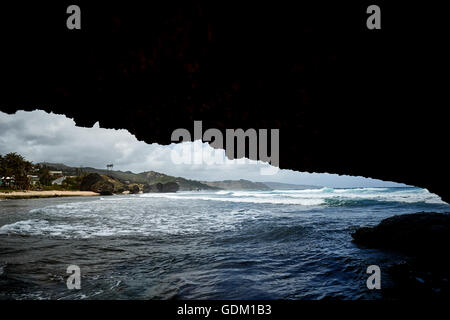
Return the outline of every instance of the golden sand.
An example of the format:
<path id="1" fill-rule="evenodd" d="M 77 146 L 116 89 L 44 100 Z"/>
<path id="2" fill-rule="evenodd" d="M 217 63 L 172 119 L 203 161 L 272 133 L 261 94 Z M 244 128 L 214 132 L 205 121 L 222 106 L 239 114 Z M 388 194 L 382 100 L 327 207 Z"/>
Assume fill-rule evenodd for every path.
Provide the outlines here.
<path id="1" fill-rule="evenodd" d="M 79 196 L 97 196 L 101 194 L 89 191 L 65 191 L 53 190 L 51 191 L 17 191 L 6 193 L 0 192 L 0 199 L 17 199 L 38 198 L 60 197 Z"/>

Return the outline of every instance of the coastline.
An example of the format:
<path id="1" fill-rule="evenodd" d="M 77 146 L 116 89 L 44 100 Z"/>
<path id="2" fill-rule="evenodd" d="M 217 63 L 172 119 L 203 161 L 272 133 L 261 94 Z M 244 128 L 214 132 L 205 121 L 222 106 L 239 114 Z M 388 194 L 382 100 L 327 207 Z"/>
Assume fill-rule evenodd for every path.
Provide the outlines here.
<path id="1" fill-rule="evenodd" d="M 7 193 L 0 192 L 0 199 L 10 199 L 8 200 L 17 199 L 22 199 L 43 198 L 61 197 L 82 196 L 98 196 L 101 194 L 90 191 L 69 191 L 51 190 L 46 191 L 15 191 Z"/>

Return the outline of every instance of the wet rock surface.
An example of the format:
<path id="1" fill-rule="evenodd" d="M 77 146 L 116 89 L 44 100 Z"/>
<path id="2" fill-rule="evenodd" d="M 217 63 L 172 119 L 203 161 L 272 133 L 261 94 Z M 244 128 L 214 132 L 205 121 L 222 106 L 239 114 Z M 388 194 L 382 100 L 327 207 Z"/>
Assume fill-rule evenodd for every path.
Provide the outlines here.
<path id="1" fill-rule="evenodd" d="M 98 193 L 102 195 L 112 195 L 114 191 L 114 184 L 106 179 L 106 178 L 96 173 L 91 173 L 85 176 L 84 176 L 81 182 L 80 189 L 82 191 L 92 191 Z"/>
<path id="2" fill-rule="evenodd" d="M 400 250 L 415 255 L 428 255 L 440 252 L 446 248 L 450 242 L 450 215 L 445 213 L 427 213 L 423 212 L 421 213 L 398 215 L 382 220 L 380 224 L 374 227 L 363 227 L 356 230 L 352 235 L 354 242 L 372 248 L 383 248 Z"/>
<path id="3" fill-rule="evenodd" d="M 450 260 L 448 254 L 448 246 L 450 238 L 450 215 L 446 213 L 422 213 L 398 215 L 382 220 L 376 227 L 361 227 L 351 234 L 354 242 L 362 247 L 398 251 L 406 254 L 406 259 L 399 263 L 390 264 L 387 268 L 387 273 L 392 283 L 383 291 L 386 297 L 394 299 L 401 297 L 432 299 L 442 299 L 450 297 Z"/>
<path id="4" fill-rule="evenodd" d="M 138 185 L 133 185 L 129 187 L 129 192 L 132 194 L 136 194 L 140 192 L 140 189 Z"/>
<path id="5" fill-rule="evenodd" d="M 175 182 L 166 182 L 168 183 L 163 183 L 149 184 L 145 184 L 143 188 L 143 192 L 146 193 L 160 193 L 173 192 L 177 192 L 179 189 L 179 185 Z"/>

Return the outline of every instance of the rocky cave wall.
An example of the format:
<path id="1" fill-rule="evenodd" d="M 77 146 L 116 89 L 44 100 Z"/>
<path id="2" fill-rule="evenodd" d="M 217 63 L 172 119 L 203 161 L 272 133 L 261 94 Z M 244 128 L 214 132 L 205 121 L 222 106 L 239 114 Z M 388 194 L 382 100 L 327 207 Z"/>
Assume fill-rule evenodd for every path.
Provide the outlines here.
<path id="1" fill-rule="evenodd" d="M 391 4 L 382 4 L 383 19 L 382 30 L 366 30 L 365 4 L 323 3 L 319 4 L 261 3 L 185 1 L 181 3 L 142 4 L 128 1 L 126 6 L 99 1 L 95 3 L 82 3 L 82 30 L 67 30 L 65 24 L 67 4 L 29 3 L 26 10 L 13 3 L 2 9 L 8 13 L 0 21 L 2 38 L 0 110 L 6 112 L 40 109 L 66 115 L 74 119 L 79 126 L 91 126 L 99 120 L 101 127 L 127 129 L 142 141 L 169 144 L 172 130 L 179 128 L 192 129 L 194 120 L 203 120 L 203 128 L 257 128 L 280 128 L 280 168 L 300 171 L 325 172 L 370 177 L 424 187 L 450 202 L 447 116 L 443 113 L 448 106 L 445 83 L 438 75 L 444 71 L 446 50 L 442 42 L 444 31 L 437 18 L 426 20 L 419 26 L 408 23 L 411 16 L 429 16 L 425 9 Z"/>

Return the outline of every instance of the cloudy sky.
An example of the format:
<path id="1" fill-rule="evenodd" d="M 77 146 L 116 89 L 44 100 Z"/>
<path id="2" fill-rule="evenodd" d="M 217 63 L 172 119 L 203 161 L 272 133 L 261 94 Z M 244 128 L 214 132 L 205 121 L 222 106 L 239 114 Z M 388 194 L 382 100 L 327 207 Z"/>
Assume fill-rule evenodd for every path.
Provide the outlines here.
<path id="1" fill-rule="evenodd" d="M 74 121 L 62 115 L 57 115 L 38 110 L 31 112 L 18 111 L 15 115 L 10 115 L 0 112 L 0 155 L 15 151 L 34 163 L 43 162 L 63 163 L 70 166 L 85 167 L 106 168 L 106 164 L 113 163 L 116 170 L 139 172 L 152 170 L 167 174 L 191 179 L 202 180 L 246 179 L 254 181 L 269 181 L 337 187 L 354 187 L 401 186 L 394 183 L 360 177 L 342 176 L 331 174 L 302 173 L 289 170 L 278 170 L 264 163 L 247 160 L 233 161 L 225 158 L 223 150 L 214 150 L 208 144 L 203 144 L 198 141 L 194 143 L 172 144 L 168 146 L 164 146 L 157 144 L 148 144 L 138 140 L 126 130 L 102 129 L 97 124 L 90 128 L 76 127 Z M 185 160 L 180 164 L 180 156 L 189 155 L 189 151 L 193 155 L 191 163 Z M 212 159 L 218 159 L 220 163 L 212 163 Z M 261 172 L 268 173 L 267 169 L 272 175 L 262 175 Z"/>

